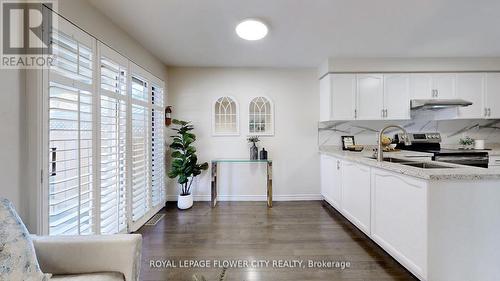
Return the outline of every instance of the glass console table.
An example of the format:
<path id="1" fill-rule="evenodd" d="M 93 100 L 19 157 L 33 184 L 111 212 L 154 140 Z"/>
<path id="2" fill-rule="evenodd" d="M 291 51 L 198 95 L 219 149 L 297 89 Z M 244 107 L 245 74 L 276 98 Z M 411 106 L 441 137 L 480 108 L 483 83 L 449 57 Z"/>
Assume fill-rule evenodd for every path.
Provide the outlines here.
<path id="1" fill-rule="evenodd" d="M 267 183 L 267 204 L 268 208 L 272 208 L 272 160 L 269 159 L 265 160 L 236 159 L 235 159 L 217 159 L 211 161 L 211 177 L 212 175 L 211 184 L 211 208 L 215 207 L 217 203 L 217 171 L 218 163 L 267 163 L 267 177 L 266 175 Z"/>

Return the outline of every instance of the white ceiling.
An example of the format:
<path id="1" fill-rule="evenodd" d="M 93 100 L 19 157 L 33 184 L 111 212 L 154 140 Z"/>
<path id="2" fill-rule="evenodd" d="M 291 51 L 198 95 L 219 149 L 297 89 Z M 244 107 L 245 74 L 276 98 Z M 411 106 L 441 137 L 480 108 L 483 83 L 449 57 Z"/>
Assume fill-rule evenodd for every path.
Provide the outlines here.
<path id="1" fill-rule="evenodd" d="M 301 67 L 316 67 L 329 57 L 461 57 L 500 56 L 500 1 L 494 0 L 280 0 L 89 0 L 92 4 L 125 30 L 166 64 L 172 66 Z M 270 33 L 265 39 L 257 42 L 250 42 L 239 39 L 233 30 L 238 21 L 249 17 L 259 17 L 270 25 Z"/>

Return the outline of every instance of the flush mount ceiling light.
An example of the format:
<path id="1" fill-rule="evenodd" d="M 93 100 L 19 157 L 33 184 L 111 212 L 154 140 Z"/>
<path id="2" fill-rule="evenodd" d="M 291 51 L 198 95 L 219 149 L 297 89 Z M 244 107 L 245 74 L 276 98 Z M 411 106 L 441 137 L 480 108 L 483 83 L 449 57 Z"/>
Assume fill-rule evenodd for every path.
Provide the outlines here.
<path id="1" fill-rule="evenodd" d="M 268 33 L 268 29 L 267 25 L 263 22 L 257 19 L 245 19 L 238 24 L 235 29 L 238 36 L 243 39 L 251 41 L 260 40 L 264 38 Z"/>

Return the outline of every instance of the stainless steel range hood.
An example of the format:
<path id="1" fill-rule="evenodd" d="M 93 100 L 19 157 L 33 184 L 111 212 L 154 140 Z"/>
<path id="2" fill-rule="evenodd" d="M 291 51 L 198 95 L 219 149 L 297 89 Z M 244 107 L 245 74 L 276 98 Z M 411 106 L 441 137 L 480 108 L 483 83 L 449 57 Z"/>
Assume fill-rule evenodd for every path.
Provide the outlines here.
<path id="1" fill-rule="evenodd" d="M 413 99 L 410 103 L 411 109 L 414 110 L 425 109 L 430 110 L 434 110 L 447 108 L 458 107 L 464 107 L 472 105 L 473 103 L 465 100 L 459 99 Z"/>

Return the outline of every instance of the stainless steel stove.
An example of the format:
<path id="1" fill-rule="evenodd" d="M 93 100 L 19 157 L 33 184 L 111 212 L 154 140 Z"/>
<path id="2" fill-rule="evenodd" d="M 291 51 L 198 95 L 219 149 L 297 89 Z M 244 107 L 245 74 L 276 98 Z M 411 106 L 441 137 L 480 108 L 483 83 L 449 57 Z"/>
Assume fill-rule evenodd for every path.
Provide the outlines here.
<path id="1" fill-rule="evenodd" d="M 428 133 L 408 133 L 409 137 L 413 145 L 406 146 L 403 142 L 400 142 L 401 138 L 401 134 L 397 134 L 394 139 L 397 143 L 397 148 L 407 150 L 433 153 L 433 161 L 438 161 L 457 164 L 479 167 L 488 168 L 489 157 L 487 150 L 461 149 L 451 149 L 441 148 L 441 137 L 440 133 L 434 132 Z"/>

